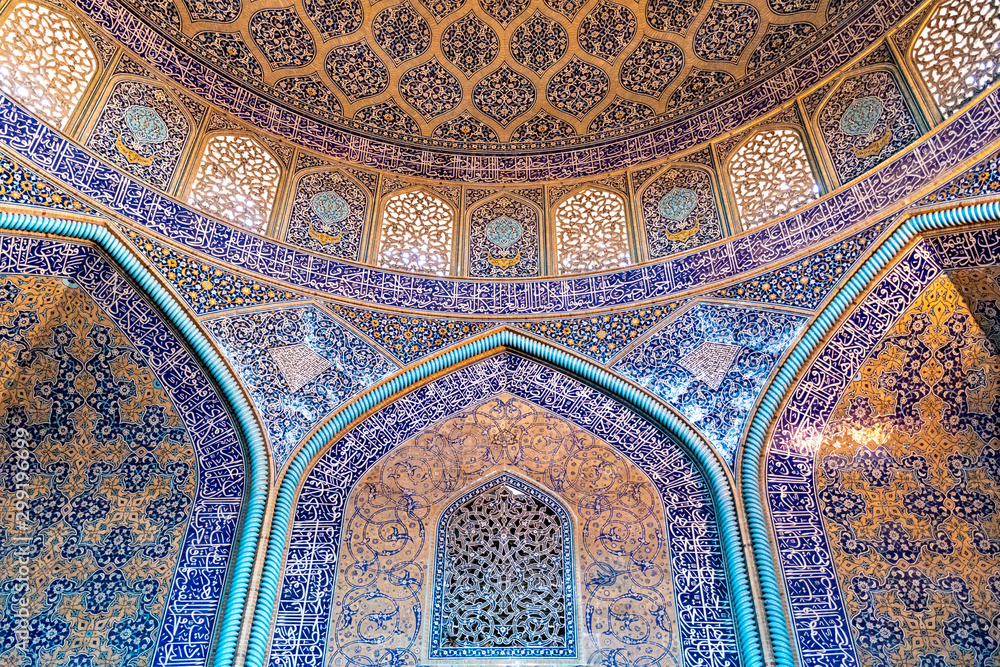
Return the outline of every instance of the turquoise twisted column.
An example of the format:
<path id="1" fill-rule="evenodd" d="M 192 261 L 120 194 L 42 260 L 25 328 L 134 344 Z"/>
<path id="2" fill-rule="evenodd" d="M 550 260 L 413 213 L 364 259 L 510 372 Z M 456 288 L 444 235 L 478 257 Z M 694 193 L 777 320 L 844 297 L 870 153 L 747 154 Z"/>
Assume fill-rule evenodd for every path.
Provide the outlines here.
<path id="1" fill-rule="evenodd" d="M 841 288 L 816 318 L 784 362 L 762 398 L 749 428 L 742 460 L 740 484 L 744 510 L 747 518 L 756 568 L 765 608 L 768 631 L 777 667 L 794 667 L 795 659 L 781 598 L 781 589 L 764 506 L 762 470 L 767 432 L 795 378 L 820 343 L 847 310 L 853 299 L 860 295 L 913 238 L 925 231 L 976 222 L 1000 221 L 1000 203 L 992 202 L 919 215 L 909 218 L 892 233 Z"/>
<path id="2" fill-rule="evenodd" d="M 359 397 L 328 420 L 299 450 L 284 474 L 277 499 L 245 663 L 245 667 L 263 667 L 280 584 L 281 566 L 291 523 L 297 488 L 311 461 L 327 443 L 368 410 L 430 376 L 478 355 L 500 349 L 512 349 L 549 363 L 608 392 L 672 434 L 705 474 L 718 516 L 729 583 L 733 596 L 739 646 L 744 665 L 755 667 L 764 663 L 747 564 L 744 554 L 734 495 L 723 466 L 715 453 L 691 427 L 650 396 L 595 365 L 516 332 L 502 330 L 465 344 L 402 373 Z"/>
<path id="3" fill-rule="evenodd" d="M 235 378 L 195 322 L 172 295 L 160 285 L 135 254 L 103 227 L 97 224 L 0 212 L 0 229 L 45 233 L 61 237 L 94 242 L 104 250 L 118 267 L 131 277 L 177 328 L 220 387 L 238 422 L 249 453 L 250 469 L 245 512 L 224 600 L 222 616 L 211 660 L 212 667 L 233 667 L 253 570 L 253 566 L 267 502 L 269 469 L 269 460 L 265 440 L 246 397 Z"/>

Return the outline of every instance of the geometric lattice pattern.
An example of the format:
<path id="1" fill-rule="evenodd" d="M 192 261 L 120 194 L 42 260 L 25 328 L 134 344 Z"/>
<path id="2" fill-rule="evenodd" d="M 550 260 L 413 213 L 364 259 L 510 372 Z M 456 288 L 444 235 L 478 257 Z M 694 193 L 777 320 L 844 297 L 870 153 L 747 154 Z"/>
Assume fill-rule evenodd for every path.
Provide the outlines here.
<path id="1" fill-rule="evenodd" d="M 1000 72 L 1000 5 L 995 2 L 969 2 L 965 0 L 948 0 L 937 8 L 913 45 L 912 56 L 943 115 L 949 116 L 968 100 L 991 84 Z"/>
<path id="2" fill-rule="evenodd" d="M 568 274 L 611 269 L 628 265 L 630 261 L 627 237 L 625 204 L 621 196 L 608 191 L 589 187 L 564 201 L 556 210 L 556 234 L 560 273 Z"/>
<path id="3" fill-rule="evenodd" d="M 249 228 L 254 231 L 263 232 L 266 227 L 273 204 L 280 175 L 279 163 L 254 140 L 246 136 L 232 135 L 216 135 L 206 144 L 199 168 L 188 198 L 188 203 L 208 213 Z"/>
<path id="4" fill-rule="evenodd" d="M 738 150 L 729 162 L 728 169 L 744 230 L 750 229 L 795 210 L 818 196 L 819 191 L 808 162 L 806 151 L 798 132 L 787 128 L 760 132 Z"/>
<path id="5" fill-rule="evenodd" d="M 49 8 L 31 3 L 19 3 L 0 27 L 0 90 L 17 100 L 30 110 L 59 129 L 63 129 L 91 79 L 97 71 L 97 59 L 86 40 L 69 17 Z"/>
<path id="6" fill-rule="evenodd" d="M 383 212 L 378 262 L 379 266 L 438 275 L 448 275 L 450 266 L 453 226 L 453 210 L 443 201 L 423 191 L 411 191 L 394 196 L 386 202 Z"/>

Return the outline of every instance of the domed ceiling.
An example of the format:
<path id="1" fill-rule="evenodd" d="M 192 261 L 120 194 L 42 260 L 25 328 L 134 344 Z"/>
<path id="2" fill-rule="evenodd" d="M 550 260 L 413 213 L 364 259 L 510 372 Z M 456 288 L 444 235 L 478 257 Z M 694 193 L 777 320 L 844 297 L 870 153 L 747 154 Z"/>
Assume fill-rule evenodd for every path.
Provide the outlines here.
<path id="1" fill-rule="evenodd" d="M 184 48 L 233 79 L 280 104 L 356 134 L 417 146 L 499 153 L 522 153 L 599 143 L 633 134 L 704 107 L 770 73 L 823 38 L 833 23 L 860 8 L 836 0 L 759 0 L 753 4 L 712 0 L 651 0 L 643 5 L 632 0 L 314 0 L 243 3 L 238 0 L 144 0 L 127 6 Z"/>

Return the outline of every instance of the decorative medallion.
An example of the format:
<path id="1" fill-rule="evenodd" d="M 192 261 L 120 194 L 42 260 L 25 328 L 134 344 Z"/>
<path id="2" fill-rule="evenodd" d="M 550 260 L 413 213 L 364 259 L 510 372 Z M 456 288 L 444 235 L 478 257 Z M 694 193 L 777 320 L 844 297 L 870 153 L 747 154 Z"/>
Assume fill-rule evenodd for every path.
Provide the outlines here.
<path id="1" fill-rule="evenodd" d="M 540 76 L 565 55 L 568 45 L 568 35 L 561 24 L 537 11 L 514 31 L 509 46 L 512 55 L 517 62 L 533 71 Z"/>
<path id="2" fill-rule="evenodd" d="M 361 27 L 364 16 L 363 7 L 360 0 L 303 0 L 306 13 L 319 30 L 324 40 L 345 36 L 353 33 Z"/>
<path id="3" fill-rule="evenodd" d="M 326 59 L 326 72 L 352 103 L 360 99 L 375 96 L 386 90 L 389 82 L 389 71 L 365 40 L 332 49 Z"/>
<path id="4" fill-rule="evenodd" d="M 415 121 L 399 107 L 392 98 L 384 102 L 360 109 L 354 116 L 355 121 L 393 133 L 406 134 L 420 133 L 419 127 Z"/>
<path id="5" fill-rule="evenodd" d="M 865 97 L 856 100 L 846 109 L 840 120 L 841 130 L 848 135 L 865 135 L 872 131 L 883 112 L 883 102 L 877 97 Z"/>
<path id="6" fill-rule="evenodd" d="M 333 93 L 320 79 L 316 72 L 306 76 L 291 76 L 280 79 L 275 84 L 275 88 L 283 92 L 296 101 L 298 105 L 306 107 L 310 113 L 328 117 L 333 116 L 342 116 L 342 108 L 340 102 Z"/>
<path id="7" fill-rule="evenodd" d="M 493 118 L 505 127 L 519 116 L 527 112 L 534 104 L 536 96 L 534 87 L 528 79 L 504 64 L 501 68 L 486 77 L 475 86 L 473 93 L 473 102 L 478 109 Z"/>
<path id="8" fill-rule="evenodd" d="M 408 1 L 381 11 L 373 20 L 371 28 L 374 39 L 397 65 L 423 54 L 429 47 L 431 39 L 429 26 L 422 16 L 415 10 Z"/>
<path id="9" fill-rule="evenodd" d="M 698 201 L 697 195 L 692 190 L 684 188 L 673 188 L 660 199 L 658 206 L 659 213 L 664 217 L 673 220 L 682 221 L 694 210 L 697 205 Z"/>
<path id="10" fill-rule="evenodd" d="M 169 135 L 169 131 L 165 122 L 154 109 L 144 106 L 130 106 L 125 113 L 125 123 L 137 141 L 149 143 L 159 143 L 165 141 Z"/>
<path id="11" fill-rule="evenodd" d="M 817 29 L 807 21 L 788 25 L 769 25 L 765 34 L 759 45 L 752 53 L 747 65 L 747 72 L 751 73 L 770 69 L 783 62 L 802 45 L 808 42 Z"/>
<path id="12" fill-rule="evenodd" d="M 657 98 L 663 93 L 666 88 L 679 74 L 684 64 L 683 52 L 679 46 L 668 41 L 657 40 L 645 37 L 623 63 L 619 75 L 621 83 L 627 90 Z"/>
<path id="13" fill-rule="evenodd" d="M 547 99 L 555 107 L 580 119 L 587 115 L 609 92 L 609 76 L 601 69 L 574 56 L 568 64 L 550 79 L 546 88 Z"/>
<path id="14" fill-rule="evenodd" d="M 698 380 L 705 383 L 712 391 L 717 391 L 731 368 L 737 356 L 743 350 L 741 346 L 724 343 L 706 341 L 677 361 L 678 365 L 687 370 Z"/>
<path id="15" fill-rule="evenodd" d="M 304 67 L 315 58 L 316 48 L 309 31 L 292 8 L 266 9 L 256 12 L 250 19 L 249 28 L 252 39 L 264 55 L 272 69 Z"/>
<path id="16" fill-rule="evenodd" d="M 308 346 L 302 343 L 273 348 L 268 351 L 270 357 L 277 367 L 282 378 L 286 383 L 293 394 L 312 382 L 332 367 L 331 363 Z"/>
<path id="17" fill-rule="evenodd" d="M 496 132 L 485 123 L 465 111 L 459 116 L 444 122 L 433 131 L 432 136 L 436 138 L 471 143 L 493 143 L 499 141 Z"/>
<path id="18" fill-rule="evenodd" d="M 702 5 L 701 1 L 678 2 L 674 0 L 650 0 L 646 5 L 646 19 L 650 26 L 659 31 L 666 31 L 683 34 L 699 12 Z"/>
<path id="19" fill-rule="evenodd" d="M 350 206 L 337 192 L 327 191 L 314 195 L 310 201 L 310 207 L 315 214 L 325 223 L 334 224 L 342 221 L 347 218 L 350 213 Z"/>
<path id="20" fill-rule="evenodd" d="M 703 60 L 736 63 L 753 38 L 760 23 L 760 13 L 751 5 L 743 3 L 715 3 L 695 35 L 693 46 L 695 54 Z"/>
<path id="21" fill-rule="evenodd" d="M 485 233 L 489 241 L 498 247 L 504 249 L 508 248 L 520 240 L 523 234 L 523 228 L 519 222 L 508 216 L 500 216 L 488 223 L 485 229 Z"/>
<path id="22" fill-rule="evenodd" d="M 529 4 L 529 0 L 480 0 L 481 6 L 495 19 L 505 28 L 518 16 L 526 9 Z"/>
<path id="23" fill-rule="evenodd" d="M 712 96 L 717 92 L 734 83 L 735 79 L 732 75 L 724 71 L 708 70 L 702 70 L 694 68 L 672 93 L 667 104 L 668 109 L 681 107 L 701 101 Z"/>
<path id="24" fill-rule="evenodd" d="M 635 15 L 625 7 L 606 0 L 602 0 L 582 21 L 578 30 L 578 40 L 581 47 L 587 52 L 610 63 L 612 63 L 635 35 L 637 23 Z"/>
<path id="25" fill-rule="evenodd" d="M 428 121 L 453 109 L 461 102 L 463 96 L 462 85 L 435 57 L 430 60 L 407 71 L 401 76 L 398 85 L 400 93 L 404 100 L 418 111 L 424 119 Z"/>
<path id="26" fill-rule="evenodd" d="M 464 17 L 456 21 L 446 28 L 442 34 L 440 42 L 442 52 L 449 61 L 457 67 L 469 78 L 477 71 L 489 65 L 499 53 L 499 40 L 495 31 L 474 13 L 471 12 Z"/>

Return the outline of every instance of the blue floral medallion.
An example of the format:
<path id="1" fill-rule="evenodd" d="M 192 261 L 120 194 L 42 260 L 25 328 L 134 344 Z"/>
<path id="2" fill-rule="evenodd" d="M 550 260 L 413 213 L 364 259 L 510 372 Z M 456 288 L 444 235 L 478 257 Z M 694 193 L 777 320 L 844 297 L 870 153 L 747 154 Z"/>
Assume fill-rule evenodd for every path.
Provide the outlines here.
<path id="1" fill-rule="evenodd" d="M 673 188 L 660 199 L 658 206 L 659 213 L 665 218 L 672 220 L 682 221 L 692 212 L 697 205 L 698 201 L 697 195 L 691 189 L 681 188 Z"/>
<path id="2" fill-rule="evenodd" d="M 346 200 L 337 193 L 331 191 L 327 191 L 316 194 L 310 201 L 310 207 L 315 214 L 324 222 L 332 224 L 340 222 L 347 218 L 350 213 L 350 207 Z"/>
<path id="3" fill-rule="evenodd" d="M 508 216 L 500 216 L 491 221 L 486 227 L 485 232 L 489 241 L 500 248 L 505 249 L 516 243 L 523 236 L 523 228 L 519 222 Z"/>
<path id="4" fill-rule="evenodd" d="M 165 122 L 154 109 L 144 106 L 130 106 L 125 113 L 125 121 L 127 126 L 137 140 L 149 143 L 159 143 L 165 141 L 169 135 L 169 131 Z"/>
<path id="5" fill-rule="evenodd" d="M 861 135 L 868 134 L 873 128 L 883 113 L 883 102 L 877 97 L 864 97 L 854 101 L 842 115 L 840 123 L 842 131 L 848 135 Z"/>

